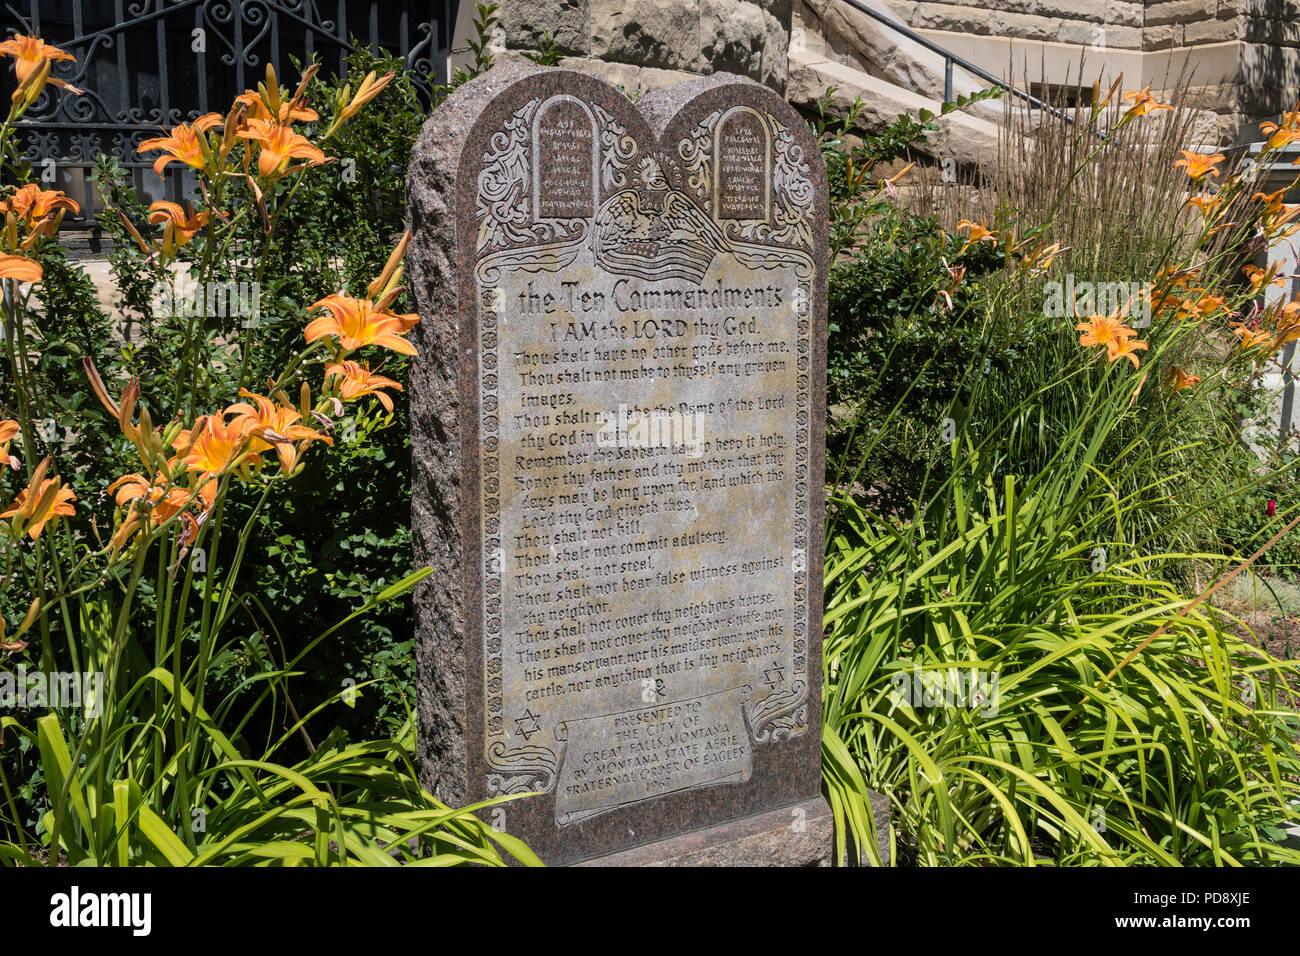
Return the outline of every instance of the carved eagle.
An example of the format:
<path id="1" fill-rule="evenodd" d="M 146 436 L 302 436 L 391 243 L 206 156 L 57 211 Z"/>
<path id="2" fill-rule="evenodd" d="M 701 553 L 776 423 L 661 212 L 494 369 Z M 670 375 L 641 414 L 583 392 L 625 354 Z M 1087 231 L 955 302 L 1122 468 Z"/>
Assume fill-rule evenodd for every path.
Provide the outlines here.
<path id="1" fill-rule="evenodd" d="M 676 278 L 700 282 L 716 255 L 727 250 L 728 245 L 716 224 L 685 195 L 675 191 L 665 191 L 660 208 L 643 208 L 640 191 L 629 188 L 607 199 L 597 214 L 593 239 L 597 262 L 607 271 L 655 280 Z"/>

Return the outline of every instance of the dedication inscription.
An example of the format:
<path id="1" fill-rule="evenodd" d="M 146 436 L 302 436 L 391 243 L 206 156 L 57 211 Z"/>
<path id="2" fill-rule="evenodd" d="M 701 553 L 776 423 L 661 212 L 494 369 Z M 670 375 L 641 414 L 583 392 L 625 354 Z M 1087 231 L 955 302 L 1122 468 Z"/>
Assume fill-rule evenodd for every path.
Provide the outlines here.
<path id="1" fill-rule="evenodd" d="M 449 98 L 425 127 L 411 169 L 412 287 L 428 327 L 412 377 L 417 557 L 451 579 L 431 584 L 420 594 L 421 754 L 426 782 L 453 803 L 519 792 L 541 795 L 505 805 L 494 822 L 529 842 L 550 863 L 575 859 L 807 798 L 818 791 L 824 378 L 825 184 L 818 151 L 803 121 L 769 90 L 737 78 L 713 77 L 649 96 L 640 109 L 594 76 L 507 66 Z"/>

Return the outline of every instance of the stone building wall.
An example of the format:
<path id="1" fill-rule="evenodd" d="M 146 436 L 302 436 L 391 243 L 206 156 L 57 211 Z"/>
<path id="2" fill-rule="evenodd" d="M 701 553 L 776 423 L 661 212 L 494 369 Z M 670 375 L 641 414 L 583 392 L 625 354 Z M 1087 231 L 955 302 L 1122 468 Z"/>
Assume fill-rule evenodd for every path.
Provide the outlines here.
<path id="1" fill-rule="evenodd" d="M 567 56 L 564 65 L 594 72 L 628 91 L 647 91 L 675 84 L 688 76 L 725 71 L 748 76 L 784 94 L 787 79 L 791 0 L 500 0 L 499 27 L 494 46 L 508 56 L 538 49 L 546 33 Z M 470 34 L 475 4 L 463 0 L 457 18 L 453 47 L 462 47 Z M 453 69 L 464 59 L 453 56 Z"/>
<path id="2" fill-rule="evenodd" d="M 1208 146 L 1256 140 L 1258 122 L 1293 106 L 1300 98 L 1300 0 L 866 0 L 934 42 L 990 72 L 1018 83 L 1067 89 L 1077 86 L 1082 55 L 1088 84 L 1099 74 L 1109 80 L 1123 72 L 1127 89 L 1151 85 L 1155 92 L 1167 91 L 1186 70 L 1199 105 L 1215 115 L 1217 122 L 1203 125 Z M 568 58 L 565 64 L 597 73 L 631 92 L 666 87 L 690 75 L 726 71 L 747 75 L 785 94 L 790 80 L 790 46 L 797 52 L 806 44 L 839 63 L 932 98 L 933 70 L 921 70 L 923 83 L 908 85 L 916 67 L 882 66 L 881 59 L 902 62 L 903 38 L 854 12 L 843 0 L 501 0 L 495 47 L 507 58 L 537 49 L 547 32 Z M 462 0 L 453 47 L 463 47 L 474 16 L 472 0 Z M 867 28 L 844 27 L 855 18 Z"/>
<path id="3" fill-rule="evenodd" d="M 1076 81 L 1082 52 L 1089 81 L 1099 73 L 1111 79 L 1123 72 L 1127 88 L 1152 85 L 1154 91 L 1168 90 L 1186 68 L 1200 106 L 1218 115 L 1218 127 L 1212 138 L 1223 145 L 1258 139 L 1256 124 L 1293 106 L 1300 98 L 1300 0 L 1018 0 L 888 0 L 887 7 L 903 22 L 927 38 L 991 72 L 1024 83 L 1069 87 Z M 829 0 L 796 0 L 793 29 L 821 29 L 819 11 Z"/>

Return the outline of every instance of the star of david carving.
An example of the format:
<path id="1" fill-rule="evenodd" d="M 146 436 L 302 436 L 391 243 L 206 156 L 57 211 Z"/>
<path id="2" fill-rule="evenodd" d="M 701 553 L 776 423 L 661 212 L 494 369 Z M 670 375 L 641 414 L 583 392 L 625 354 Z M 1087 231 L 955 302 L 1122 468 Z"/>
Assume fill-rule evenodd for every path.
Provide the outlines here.
<path id="1" fill-rule="evenodd" d="M 774 660 L 771 667 L 764 671 L 764 681 L 771 689 L 776 689 L 777 685 L 785 680 L 782 667 Z"/>
<path id="2" fill-rule="evenodd" d="M 523 716 L 515 720 L 517 731 L 526 741 L 535 733 L 540 732 L 540 715 L 536 715 L 532 713 L 530 708 L 527 708 Z"/>

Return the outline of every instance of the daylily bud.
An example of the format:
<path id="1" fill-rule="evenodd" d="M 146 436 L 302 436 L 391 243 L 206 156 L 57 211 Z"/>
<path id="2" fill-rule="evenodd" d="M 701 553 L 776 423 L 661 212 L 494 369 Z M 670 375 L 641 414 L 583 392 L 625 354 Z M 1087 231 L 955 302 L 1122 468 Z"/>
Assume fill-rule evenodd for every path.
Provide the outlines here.
<path id="1" fill-rule="evenodd" d="M 266 68 L 265 99 L 267 99 L 272 117 L 278 117 L 281 103 L 281 97 L 277 78 L 272 64 L 268 62 Z"/>
<path id="2" fill-rule="evenodd" d="M 0 652 L 11 653 L 15 653 L 20 652 L 28 646 L 27 642 L 19 640 L 9 641 L 6 636 L 6 627 L 4 619 L 0 617 Z M 3 736 L 0 734 L 0 743 L 3 743 Z"/>
<path id="3" fill-rule="evenodd" d="M 97 398 L 109 413 L 115 418 L 120 420 L 120 407 L 110 396 L 99 374 L 92 358 L 84 357 L 82 362 L 93 391 Z"/>
<path id="4" fill-rule="evenodd" d="M 247 104 L 241 103 L 232 110 L 225 122 L 222 140 L 218 152 L 218 157 L 223 166 L 237 139 L 236 133 L 244 123 L 248 109 Z"/>
<path id="5" fill-rule="evenodd" d="M 118 419 L 120 428 L 125 436 L 134 441 L 136 440 L 136 428 L 133 422 L 134 412 L 140 389 L 139 379 L 132 379 L 123 393 L 119 405 Z"/>
<path id="6" fill-rule="evenodd" d="M 18 114 L 22 113 L 29 109 L 43 90 L 48 80 L 52 65 L 52 61 L 47 59 L 43 61 L 38 69 L 27 77 L 26 81 L 20 84 L 11 97 L 13 104 L 19 104 Z"/>
<path id="7" fill-rule="evenodd" d="M 183 423 L 179 420 L 173 420 L 163 429 L 161 441 L 164 447 L 168 447 L 172 446 L 175 439 L 183 427 Z"/>
<path id="8" fill-rule="evenodd" d="M 298 87 L 295 91 L 290 101 L 289 108 L 290 115 L 299 106 L 306 93 L 308 85 L 319 69 L 319 63 L 313 63 L 302 76 Z"/>
<path id="9" fill-rule="evenodd" d="M 161 456 L 163 452 L 163 446 L 154 428 L 151 417 L 147 408 L 142 407 L 140 411 L 140 418 L 137 433 L 136 443 L 146 464 L 151 464 L 150 459 Z"/>
<path id="10" fill-rule="evenodd" d="M 29 483 L 31 488 L 40 488 L 52 462 L 51 456 L 46 456 L 37 466 Z M 24 504 L 18 511 L 17 516 L 24 519 L 33 512 L 37 499 L 37 495 L 29 495 Z"/>
<path id="11" fill-rule="evenodd" d="M 130 516 L 118 526 L 110 542 L 110 558 L 114 557 L 142 525 L 141 520 L 134 511 Z"/>
<path id="12" fill-rule="evenodd" d="M 355 116 L 364 105 L 380 93 L 392 80 L 395 74 L 390 72 L 381 78 L 376 78 L 376 73 L 372 70 L 362 81 L 355 94 L 339 113 L 335 122 L 335 126 Z M 346 95 L 346 87 L 340 100 Z"/>
<path id="13" fill-rule="evenodd" d="M 371 299 L 386 298 L 389 293 L 401 279 L 403 259 L 412 235 L 408 229 L 403 235 L 387 261 L 382 272 L 368 287 L 367 294 Z M 387 306 L 380 305 L 376 307 L 382 308 Z"/>
<path id="14" fill-rule="evenodd" d="M 36 620 L 41 606 L 41 602 L 39 597 L 33 599 L 25 616 L 22 620 L 14 636 L 20 636 L 28 630 Z"/>

